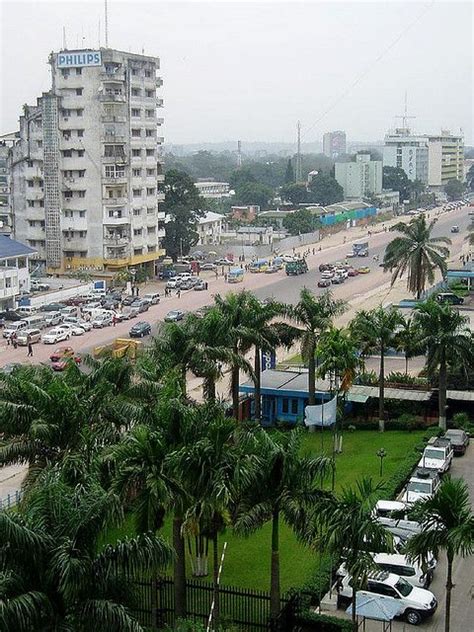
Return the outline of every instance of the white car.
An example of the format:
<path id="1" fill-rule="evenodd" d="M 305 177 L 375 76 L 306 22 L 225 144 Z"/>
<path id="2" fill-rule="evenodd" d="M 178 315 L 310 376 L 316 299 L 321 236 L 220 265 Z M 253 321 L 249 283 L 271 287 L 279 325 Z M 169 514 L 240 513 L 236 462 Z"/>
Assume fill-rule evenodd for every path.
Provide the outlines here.
<path id="1" fill-rule="evenodd" d="M 419 523 L 413 520 L 410 520 L 408 516 L 409 506 L 407 503 L 400 501 L 378 500 L 373 510 L 373 514 L 377 521 L 386 526 L 389 530 L 392 528 L 397 528 L 407 532 L 409 534 L 419 533 L 421 531 L 421 527 Z"/>
<path id="2" fill-rule="evenodd" d="M 289 263 L 294 261 L 296 260 L 294 256 L 286 254 L 285 254 L 281 256 L 281 258 L 285 263 Z"/>
<path id="3" fill-rule="evenodd" d="M 41 340 L 45 344 L 56 344 L 59 342 L 69 340 L 71 333 L 66 329 L 57 327 L 52 329 L 48 332 L 42 335 Z"/>
<path id="4" fill-rule="evenodd" d="M 323 271 L 321 275 L 321 279 L 333 280 L 331 279 L 333 279 L 335 275 L 333 271 L 329 270 L 325 270 L 327 271 Z"/>
<path id="5" fill-rule="evenodd" d="M 45 320 L 46 326 L 56 326 L 62 323 L 63 321 L 64 316 L 58 311 L 54 312 L 50 312 L 46 313 L 44 320 Z"/>
<path id="6" fill-rule="evenodd" d="M 93 328 L 102 328 L 108 326 L 112 324 L 112 316 L 109 314 L 99 314 L 91 323 Z"/>
<path id="7" fill-rule="evenodd" d="M 434 595 L 431 591 L 421 588 L 415 587 L 398 575 L 384 571 L 371 573 L 367 580 L 367 589 L 358 591 L 358 595 L 374 598 L 382 603 L 387 603 L 387 606 L 398 606 L 396 616 L 403 616 L 407 622 L 413 625 L 417 625 L 436 611 L 438 604 Z M 342 581 L 342 586 L 339 596 L 346 600 L 353 598 L 350 575 L 346 575 Z"/>
<path id="8" fill-rule="evenodd" d="M 172 289 L 179 288 L 183 280 L 181 277 L 176 276 L 174 277 L 170 277 L 167 282 L 166 287 L 170 289 Z"/>
<path id="9" fill-rule="evenodd" d="M 65 323 L 63 324 L 71 324 L 78 327 L 82 328 L 85 331 L 89 331 L 93 328 L 90 322 L 74 316 L 69 316 L 64 318 L 63 322 Z"/>
<path id="10" fill-rule="evenodd" d="M 437 438 L 433 440 L 430 440 L 428 444 L 425 448 L 417 467 L 438 471 L 441 475 L 442 474 L 448 471 L 451 466 L 454 452 L 449 439 L 445 438 Z"/>
<path id="11" fill-rule="evenodd" d="M 410 561 L 405 555 L 396 553 L 395 554 L 387 553 L 373 553 L 372 556 L 375 563 L 380 570 L 403 577 L 413 586 L 421 588 L 427 588 L 432 580 L 433 570 L 428 566 L 425 573 L 420 564 L 414 561 Z M 344 564 L 337 570 L 337 575 L 343 577 L 347 572 Z"/>
<path id="12" fill-rule="evenodd" d="M 419 500 L 424 500 L 430 498 L 435 494 L 441 483 L 437 470 L 431 470 L 423 468 L 417 468 L 412 475 L 402 496 L 404 501 L 411 504 Z"/>
<path id="13" fill-rule="evenodd" d="M 85 330 L 77 325 L 69 323 L 64 323 L 57 328 L 68 331 L 72 336 L 79 336 L 84 334 Z"/>

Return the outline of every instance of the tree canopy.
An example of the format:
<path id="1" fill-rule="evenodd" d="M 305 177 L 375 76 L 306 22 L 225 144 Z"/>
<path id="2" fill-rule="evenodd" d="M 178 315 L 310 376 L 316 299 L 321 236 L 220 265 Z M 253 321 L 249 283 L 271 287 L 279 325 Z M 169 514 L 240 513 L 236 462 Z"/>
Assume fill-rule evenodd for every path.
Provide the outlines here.
<path id="1" fill-rule="evenodd" d="M 311 181 L 309 185 L 309 189 L 312 193 L 311 200 L 322 205 L 330 205 L 342 201 L 344 198 L 344 194 L 343 189 L 339 183 L 332 176 L 322 173 L 318 173 Z"/>
<path id="2" fill-rule="evenodd" d="M 410 182 L 406 173 L 402 168 L 399 167 L 383 166 L 383 176 L 382 183 L 383 189 L 389 189 L 399 191 L 400 195 L 400 201 L 402 202 L 407 199 L 409 199 Z"/>
<path id="3" fill-rule="evenodd" d="M 283 226 L 289 231 L 291 235 L 297 235 L 312 232 L 316 230 L 320 227 L 320 221 L 308 209 L 302 208 L 286 216 L 283 220 Z"/>
<path id="4" fill-rule="evenodd" d="M 460 181 L 456 179 L 452 179 L 445 185 L 444 190 L 449 200 L 457 200 L 461 198 L 464 193 L 465 189 L 465 185 Z"/>

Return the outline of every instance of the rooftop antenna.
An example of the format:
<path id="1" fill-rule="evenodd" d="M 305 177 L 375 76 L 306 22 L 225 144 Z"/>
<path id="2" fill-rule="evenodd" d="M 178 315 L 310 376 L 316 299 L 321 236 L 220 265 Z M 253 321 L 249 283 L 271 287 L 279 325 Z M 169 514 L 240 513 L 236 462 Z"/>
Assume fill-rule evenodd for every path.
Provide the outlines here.
<path id="1" fill-rule="evenodd" d="M 237 145 L 237 166 L 239 170 L 242 166 L 242 161 L 241 144 L 241 140 L 238 140 Z"/>
<path id="2" fill-rule="evenodd" d="M 417 117 L 415 116 L 409 116 L 408 114 L 407 101 L 407 91 L 405 91 L 405 100 L 404 115 L 402 116 L 397 116 L 394 118 L 403 120 L 402 121 L 402 127 L 409 132 L 410 131 L 408 125 L 408 119 L 414 119 Z"/>
<path id="3" fill-rule="evenodd" d="M 66 29 L 64 25 L 63 27 L 63 50 L 67 50 L 66 35 Z"/>
<path id="4" fill-rule="evenodd" d="M 98 23 L 98 46 L 100 50 L 101 40 L 101 23 L 99 18 Z"/>
<path id="5" fill-rule="evenodd" d="M 107 0 L 104 0 L 105 4 L 105 47 L 108 48 L 108 5 Z"/>
<path id="6" fill-rule="evenodd" d="M 302 182 L 302 169 L 301 146 L 301 124 L 299 120 L 297 123 L 297 144 L 296 165 L 295 176 L 296 182 Z"/>

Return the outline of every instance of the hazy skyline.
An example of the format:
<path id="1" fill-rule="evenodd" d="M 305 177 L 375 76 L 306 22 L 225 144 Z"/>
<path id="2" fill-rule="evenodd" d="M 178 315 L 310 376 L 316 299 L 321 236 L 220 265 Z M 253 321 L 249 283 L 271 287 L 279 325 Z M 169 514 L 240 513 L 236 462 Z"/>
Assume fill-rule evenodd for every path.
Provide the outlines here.
<path id="1" fill-rule="evenodd" d="M 395 116 L 403 114 L 405 89 L 408 93 L 408 111 L 417 118 L 409 121 L 416 132 L 439 132 L 441 128 L 457 133 L 463 128 L 466 144 L 473 144 L 472 54 L 473 48 L 472 4 L 468 2 L 248 2 L 121 2 L 109 0 L 109 47 L 160 56 L 164 85 L 159 94 L 164 97 L 165 141 L 171 144 L 226 141 L 240 138 L 244 141 L 294 141 L 296 121 L 301 119 L 304 142 L 320 141 L 325 130 L 345 129 L 349 140 L 377 140 L 395 123 Z M 1 134 L 17 129 L 22 104 L 32 104 L 50 86 L 48 53 L 62 49 L 63 25 L 66 29 L 67 48 L 97 48 L 101 23 L 101 43 L 104 47 L 104 2 L 27 2 L 2 0 L 2 65 Z"/>

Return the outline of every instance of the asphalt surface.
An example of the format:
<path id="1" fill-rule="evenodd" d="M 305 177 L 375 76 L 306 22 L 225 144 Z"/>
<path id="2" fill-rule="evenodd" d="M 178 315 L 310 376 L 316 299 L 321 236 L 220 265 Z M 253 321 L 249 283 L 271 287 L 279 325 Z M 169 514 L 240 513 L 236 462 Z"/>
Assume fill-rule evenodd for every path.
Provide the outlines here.
<path id="1" fill-rule="evenodd" d="M 58 346 L 71 345 L 75 352 L 88 353 L 98 346 L 109 344 L 116 338 L 126 338 L 131 325 L 141 320 L 151 322 L 154 331 L 163 320 L 168 311 L 178 308 L 188 312 L 213 302 L 213 294 L 239 291 L 243 288 L 253 291 L 259 298 L 273 297 L 278 300 L 293 303 L 297 301 L 302 287 L 307 286 L 317 295 L 325 291 L 316 285 L 320 277 L 319 264 L 345 260 L 353 242 L 365 239 L 368 231 L 355 228 L 326 238 L 320 242 L 322 250 L 309 255 L 308 259 L 309 273 L 288 278 L 283 270 L 273 274 L 256 274 L 246 273 L 244 281 L 239 284 L 227 284 L 222 276 L 216 279 L 214 272 L 205 272 L 200 275 L 209 281 L 209 290 L 201 292 L 191 290 L 182 292 L 180 299 L 175 295 L 164 298 L 164 283 L 156 282 L 148 283 L 140 290 L 140 295 L 157 290 L 162 295 L 161 302 L 131 321 L 88 332 L 79 337 L 73 337 L 67 342 L 54 345 L 34 344 L 34 358 L 27 358 L 27 349 L 22 347 L 15 350 L 2 339 L 0 343 L 0 366 L 17 362 L 48 363 L 51 352 Z M 331 287 L 334 296 L 348 301 L 350 309 L 339 319 L 338 324 L 346 324 L 357 309 L 374 307 L 379 304 L 394 303 L 408 295 L 403 281 L 390 288 L 390 274 L 383 272 L 379 264 L 382 260 L 386 245 L 395 235 L 377 225 L 370 231 L 381 231 L 368 237 L 370 253 L 369 257 L 347 260 L 359 266 L 368 266 L 372 272 L 347 279 L 345 283 Z M 452 260 L 457 263 L 463 243 L 463 238 L 469 221 L 467 207 L 440 214 L 434 232 L 435 236 L 446 235 L 452 238 Z M 460 233 L 451 235 L 449 230 L 454 223 L 460 226 Z M 373 255 L 378 255 L 379 262 L 373 260 Z M 434 211 L 429 214 L 434 217 Z"/>

